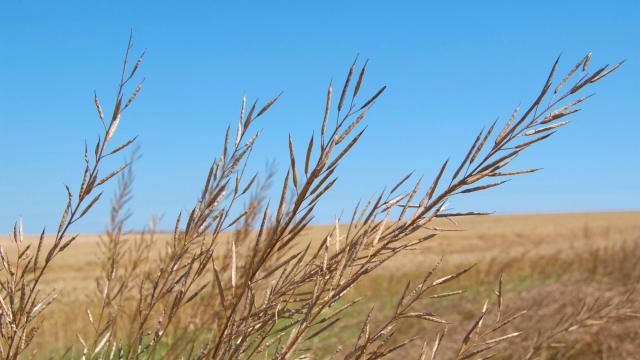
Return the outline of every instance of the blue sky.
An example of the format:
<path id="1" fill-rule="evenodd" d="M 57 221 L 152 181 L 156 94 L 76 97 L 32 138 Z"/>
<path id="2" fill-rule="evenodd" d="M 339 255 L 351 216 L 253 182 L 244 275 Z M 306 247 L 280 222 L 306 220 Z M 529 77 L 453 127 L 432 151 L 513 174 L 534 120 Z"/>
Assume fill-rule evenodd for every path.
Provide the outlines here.
<path id="1" fill-rule="evenodd" d="M 350 211 L 357 199 L 367 198 L 412 169 L 430 178 L 445 157 L 460 158 L 479 129 L 499 116 L 504 119 L 518 103 L 526 104 L 540 87 L 554 58 L 562 52 L 564 70 L 591 49 L 594 66 L 628 59 L 622 70 L 594 88 L 597 95 L 565 130 L 518 159 L 520 167 L 545 167 L 543 172 L 520 177 L 499 189 L 457 200 L 454 206 L 459 209 L 488 210 L 501 213 L 524 212 L 638 209 L 640 202 L 638 154 L 640 75 L 640 3 L 636 1 L 413 1 L 229 2 L 195 1 L 183 2 L 3 1 L 0 5 L 0 231 L 7 232 L 14 221 L 23 216 L 27 231 L 36 232 L 43 226 L 54 229 L 65 200 L 64 183 L 76 185 L 81 171 L 84 139 L 93 142 L 100 128 L 92 102 L 93 89 L 109 104 L 114 93 L 121 56 L 130 29 L 134 30 L 136 50 L 149 50 L 141 73 L 147 78 L 144 91 L 121 125 L 120 140 L 139 133 L 143 156 L 137 165 L 133 226 L 140 226 L 152 214 L 162 214 L 169 225 L 179 210 L 191 207 L 211 160 L 221 146 L 224 126 L 236 118 L 242 95 L 266 99 L 284 90 L 282 101 L 261 121 L 264 133 L 253 159 L 258 168 L 275 158 L 281 170 L 287 168 L 287 135 L 305 139 L 321 122 L 325 89 L 331 79 L 340 84 L 355 54 L 370 59 L 366 90 L 385 85 L 389 88 L 370 115 L 366 136 L 341 167 L 338 185 L 317 211 L 318 221 L 330 221 L 343 210 Z M 76 230 L 99 231 L 105 226 L 108 201 L 104 201 Z"/>

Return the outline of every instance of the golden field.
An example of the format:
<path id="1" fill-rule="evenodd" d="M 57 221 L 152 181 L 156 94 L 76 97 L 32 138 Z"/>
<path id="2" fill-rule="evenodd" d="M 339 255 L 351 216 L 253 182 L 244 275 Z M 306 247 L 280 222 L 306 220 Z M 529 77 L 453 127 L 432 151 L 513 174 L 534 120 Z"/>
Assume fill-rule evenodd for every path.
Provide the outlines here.
<path id="1" fill-rule="evenodd" d="M 461 295 L 423 304 L 425 308 L 447 320 L 447 338 L 452 341 L 444 344 L 441 351 L 455 353 L 458 341 L 481 309 L 485 300 L 495 301 L 494 291 L 503 273 L 504 316 L 527 309 L 527 314 L 508 326 L 515 331 L 523 331 L 518 342 L 509 344 L 506 357 L 521 357 L 536 338 L 535 331 L 527 332 L 527 328 L 551 329 L 565 317 L 576 316 L 582 305 L 593 306 L 595 311 L 626 296 L 640 280 L 640 212 L 619 212 L 614 213 L 573 213 L 487 216 L 465 218 L 455 224 L 448 221 L 438 221 L 433 225 L 457 230 L 443 232 L 416 250 L 405 252 L 368 276 L 353 288 L 347 300 L 361 297 L 365 299 L 347 312 L 337 326 L 313 340 L 314 355 L 323 357 L 338 351 L 345 340 L 356 336 L 370 306 L 376 306 L 372 323 L 381 322 L 391 312 L 407 280 L 417 280 L 442 258 L 442 264 L 439 270 L 443 274 L 476 264 L 472 270 L 450 285 L 451 290 L 466 289 Z M 58 299 L 42 320 L 42 330 L 32 350 L 44 357 L 64 351 L 58 344 L 77 343 L 76 334 L 85 332 L 90 326 L 85 313 L 91 302 L 99 269 L 97 251 L 99 235 L 87 234 L 82 236 L 57 259 L 45 278 L 45 288 L 59 291 Z M 584 324 L 552 341 L 553 345 L 543 352 L 544 358 L 636 358 L 639 350 L 640 322 L 632 318 L 597 314 Z M 401 331 L 422 337 L 435 335 L 444 325 L 408 320 L 412 323 Z M 315 226 L 296 241 L 321 239 L 332 226 Z M 421 349 L 421 339 L 394 356 L 408 355 Z M 158 246 L 149 248 L 149 252 L 157 252 L 168 236 L 161 234 L 156 241 Z M 625 304 L 637 308 L 639 301 L 632 293 Z M 2 236 L 1 241 L 6 244 L 7 238 Z"/>

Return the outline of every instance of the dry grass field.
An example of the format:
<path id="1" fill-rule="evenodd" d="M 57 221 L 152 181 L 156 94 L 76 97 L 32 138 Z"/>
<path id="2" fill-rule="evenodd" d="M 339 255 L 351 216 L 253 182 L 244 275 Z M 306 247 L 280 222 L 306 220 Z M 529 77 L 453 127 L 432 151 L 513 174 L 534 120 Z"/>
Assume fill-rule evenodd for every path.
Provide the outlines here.
<path id="1" fill-rule="evenodd" d="M 590 95 L 577 98 L 576 94 L 614 72 L 623 62 L 590 70 L 591 53 L 586 54 L 564 76 L 556 78 L 559 57 L 554 63 L 538 96 L 528 107 L 517 107 L 503 125 L 496 121 L 480 131 L 460 162 L 445 160 L 428 184 L 410 173 L 366 203 L 358 203 L 350 216 L 331 226 L 312 225 L 315 208 L 336 183 L 338 166 L 366 131 L 360 124 L 387 86 L 365 97 L 360 96 L 367 61 L 357 70 L 357 58 L 350 68 L 338 97 L 329 83 L 322 125 L 307 141 L 295 143 L 307 149 L 301 154 L 289 136 L 289 168 L 283 179 L 274 173 L 248 174 L 246 166 L 260 133 L 251 127 L 278 101 L 280 94 L 260 106 L 243 99 L 237 126 L 228 126 L 220 155 L 213 160 L 195 205 L 179 216 L 171 233 L 156 233 L 153 226 L 138 233 L 128 231 L 129 201 L 133 195 L 135 149 L 123 166 L 112 165 L 112 156 L 128 148 L 137 138 L 117 143 L 114 137 L 122 115 L 135 100 L 145 80 L 130 84 L 144 57 L 144 50 L 133 64 L 129 62 L 130 38 L 110 119 L 95 94 L 94 103 L 104 132 L 84 153 L 85 168 L 77 189 L 67 187 L 67 200 L 56 232 L 27 237 L 19 220 L 9 236 L 0 240 L 0 358 L 137 359 L 309 359 L 338 357 L 347 360 L 375 360 L 383 358 L 455 359 L 518 358 L 634 358 L 640 349 L 635 339 L 640 338 L 639 304 L 635 289 L 640 279 L 640 216 L 639 212 L 493 216 L 480 212 L 457 212 L 447 209 L 451 199 L 500 186 L 514 177 L 540 170 L 535 168 L 513 169 L 509 165 L 516 156 L 554 134 Z M 101 198 L 105 183 L 117 178 L 104 235 L 72 234 L 75 227 Z"/>
<path id="2" fill-rule="evenodd" d="M 391 261 L 361 281 L 344 302 L 360 297 L 366 299 L 348 311 L 338 326 L 314 339 L 313 353 L 320 357 L 328 356 L 356 334 L 371 305 L 377 309 L 371 323 L 381 322 L 393 309 L 407 279 L 417 279 L 443 257 L 442 273 L 477 264 L 473 269 L 451 285 L 451 290 L 465 289 L 465 294 L 424 306 L 449 321 L 447 337 L 460 339 L 468 325 L 482 308 L 485 299 L 494 300 L 499 277 L 503 273 L 504 305 L 506 315 L 528 310 L 526 314 L 510 325 L 515 331 L 524 331 L 519 341 L 511 344 L 503 356 L 522 356 L 535 339 L 535 332 L 528 333 L 526 328 L 551 329 L 564 316 L 571 317 L 586 301 L 588 305 L 604 306 L 618 300 L 640 281 L 640 212 L 614 213 L 572 213 L 473 217 L 465 218 L 456 224 L 440 224 L 465 231 L 445 232 L 424 244 L 420 248 Z M 94 295 L 86 291 L 95 288 L 96 279 L 100 276 L 97 252 L 99 235 L 87 234 L 81 236 L 53 265 L 44 281 L 44 288 L 56 288 L 61 294 L 44 321 L 41 332 L 32 349 L 44 358 L 47 353 L 59 355 L 66 350 L 57 344 L 78 343 L 75 336 L 90 331 L 85 311 L 93 306 Z M 626 319 L 602 319 L 606 314 L 596 314 L 583 325 L 591 325 L 559 336 L 544 350 L 548 357 L 592 358 L 637 358 L 640 321 Z M 441 325 L 416 321 L 401 331 L 424 336 L 442 329 Z M 299 241 L 322 239 L 333 226 L 314 226 L 300 237 Z M 161 234 L 148 250 L 157 253 L 170 236 Z M 421 343 L 417 342 L 393 357 L 418 352 Z M 445 344 L 440 351 L 454 354 L 457 348 Z M 629 301 L 637 307 L 640 302 L 632 296 Z M 0 241 L 9 241 L 5 236 Z"/>

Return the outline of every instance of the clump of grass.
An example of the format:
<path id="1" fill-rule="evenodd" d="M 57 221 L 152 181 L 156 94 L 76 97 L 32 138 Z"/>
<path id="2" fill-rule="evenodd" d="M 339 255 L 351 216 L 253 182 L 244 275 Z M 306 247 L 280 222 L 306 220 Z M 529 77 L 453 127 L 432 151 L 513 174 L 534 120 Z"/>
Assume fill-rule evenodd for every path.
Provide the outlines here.
<path id="1" fill-rule="evenodd" d="M 173 233 L 158 257 L 149 256 L 148 247 L 156 243 L 154 227 L 137 234 L 126 232 L 127 206 L 133 184 L 132 161 L 100 178 L 104 160 L 135 143 L 135 137 L 116 147 L 111 142 L 125 110 L 130 106 L 142 87 L 142 80 L 125 102 L 123 92 L 140 67 L 144 52 L 128 71 L 129 42 L 112 115 L 108 123 L 96 95 L 95 104 L 104 129 L 91 156 L 88 147 L 85 152 L 86 168 L 75 199 L 71 191 L 53 244 L 43 257 L 44 230 L 35 250 L 22 246 L 22 229 L 16 225 L 12 239 L 17 251 L 14 260 L 0 252 L 4 272 L 0 300 L 0 356 L 13 360 L 23 355 L 38 333 L 39 321 L 56 295 L 40 295 L 41 281 L 52 261 L 78 237 L 68 234 L 70 227 L 84 216 L 100 198 L 99 188 L 117 175 L 120 181 L 113 203 L 108 227 L 99 249 L 101 276 L 98 280 L 95 307 L 85 312 L 92 331 L 78 334 L 79 346 L 70 344 L 68 354 L 81 353 L 83 358 L 113 359 L 168 358 L 227 359 L 265 357 L 276 359 L 303 358 L 310 352 L 309 344 L 336 325 L 359 300 L 348 300 L 347 295 L 363 279 L 394 258 L 415 249 L 447 229 L 434 225 L 434 220 L 489 214 L 481 211 L 451 212 L 445 206 L 455 197 L 496 187 L 514 176 L 530 173 L 538 169 L 511 170 L 508 165 L 521 152 L 553 135 L 589 96 L 576 96 L 617 69 L 621 64 L 589 71 L 591 55 L 584 56 L 554 87 L 559 58 L 554 64 L 537 98 L 523 112 L 517 107 L 505 124 L 495 122 L 478 134 L 460 163 L 444 162 L 426 188 L 409 174 L 368 202 L 357 204 L 345 226 L 337 225 L 322 237 L 302 243 L 302 235 L 313 221 L 313 210 L 335 184 L 338 166 L 364 134 L 363 121 L 385 90 L 384 86 L 368 97 L 361 94 L 367 63 L 359 69 L 354 61 L 339 92 L 335 95 L 331 83 L 327 90 L 324 115 L 317 135 L 304 142 L 304 153 L 297 152 L 294 139 L 289 138 L 289 167 L 278 189 L 278 200 L 270 203 L 268 190 L 275 174 L 248 174 L 246 166 L 260 133 L 252 128 L 280 98 L 280 94 L 264 104 L 242 102 L 237 125 L 227 127 L 221 152 L 212 162 L 200 195 L 190 211 L 177 217 Z M 347 359 L 375 359 L 394 356 L 421 336 L 398 336 L 404 323 L 423 320 L 437 329 L 435 339 L 424 339 L 420 358 L 437 358 L 449 323 L 446 314 L 436 314 L 423 308 L 423 300 L 449 299 L 463 292 L 447 288 L 472 267 L 441 274 L 435 266 L 418 281 L 407 282 L 389 317 L 379 325 L 371 323 L 375 308 L 371 309 L 352 339 L 335 352 Z M 520 336 L 522 332 L 506 330 L 525 313 L 503 314 L 502 282 L 500 278 L 494 306 L 486 302 L 468 328 L 453 356 L 458 359 L 480 358 Z M 535 341 L 530 349 L 532 356 L 552 339 L 576 325 L 555 328 Z M 416 238 L 413 234 L 428 231 Z"/>
<path id="2" fill-rule="evenodd" d="M 553 253 L 541 252 L 535 244 L 521 251 L 513 252 L 508 240 L 503 242 L 506 251 L 487 258 L 480 256 L 455 260 L 455 255 L 464 250 L 447 250 L 445 246 L 438 244 L 449 257 L 440 267 L 440 271 L 451 272 L 472 261 L 477 262 L 476 266 L 463 277 L 449 284 L 442 292 L 455 294 L 448 297 L 424 298 L 420 304 L 436 314 L 446 314 L 446 339 L 437 351 L 441 358 L 455 358 L 460 349 L 460 342 L 468 331 L 468 326 L 480 316 L 479 311 L 487 300 L 489 305 L 483 321 L 487 327 L 518 314 L 516 319 L 502 327 L 503 334 L 521 333 L 516 337 L 510 338 L 508 346 L 491 351 L 500 358 L 523 358 L 531 353 L 530 358 L 589 358 L 604 353 L 613 358 L 628 358 L 637 351 L 636 344 L 623 334 L 634 334 L 638 325 L 637 310 L 640 305 L 634 292 L 639 278 L 635 259 L 638 255 L 638 235 L 627 240 L 612 244 L 610 238 L 603 238 L 597 246 L 584 239 L 585 245 L 561 252 L 562 244 Z M 403 265 L 392 264 L 364 279 L 356 285 L 348 299 L 363 299 L 351 313 L 343 317 L 345 322 L 323 337 L 324 347 L 335 348 L 342 342 L 337 339 L 340 333 L 358 325 L 353 317 L 375 305 L 375 311 L 370 320 L 371 324 L 383 324 L 393 315 L 397 298 L 379 296 L 381 289 L 393 293 L 402 293 L 403 287 L 400 282 L 408 278 L 416 282 L 417 269 L 411 271 L 419 262 L 419 255 L 414 254 L 411 259 L 405 259 Z M 430 347 L 438 334 L 432 323 L 404 322 L 395 332 L 399 338 L 417 335 L 430 339 Z M 411 356 L 420 351 L 421 345 L 414 342 L 398 353 L 396 357 Z M 472 247 L 472 240 L 456 238 L 468 247 Z M 320 349 L 313 352 L 321 358 L 328 354 Z M 477 340 L 490 341 L 492 332 Z M 393 269 L 404 270 L 404 274 L 393 273 Z M 419 252 L 434 252 L 433 247 Z M 596 261 L 598 272 L 592 272 Z M 560 242 L 570 242 L 570 237 Z M 498 301 L 498 293 L 503 300 Z"/>
<path id="3" fill-rule="evenodd" d="M 68 185 L 66 189 L 68 198 L 52 243 L 48 249 L 43 248 L 45 233 L 44 229 L 34 249 L 30 244 L 23 246 L 23 238 L 22 221 L 14 227 L 11 239 L 16 250 L 16 256 L 11 260 L 0 247 L 0 259 L 2 263 L 3 277 L 0 285 L 2 289 L 0 297 L 0 356 L 9 359 L 18 358 L 27 348 L 39 331 L 38 319 L 46 309 L 55 299 L 57 293 L 42 294 L 40 289 L 41 281 L 53 261 L 79 237 L 69 234 L 72 225 L 81 220 L 101 198 L 103 185 L 123 171 L 128 167 L 128 163 L 106 174 L 102 173 L 105 161 L 114 155 L 119 153 L 135 141 L 135 137 L 119 145 L 112 145 L 112 139 L 119 126 L 121 117 L 134 101 L 142 86 L 142 80 L 127 98 L 124 92 L 126 87 L 136 74 L 144 54 L 139 57 L 134 66 L 129 69 L 127 61 L 131 45 L 131 40 L 127 48 L 119 85 L 117 90 L 115 103 L 109 120 L 106 116 L 96 94 L 95 103 L 99 118 L 103 126 L 103 133 L 92 148 L 85 145 L 84 158 L 85 166 L 78 189 L 74 193 Z"/>

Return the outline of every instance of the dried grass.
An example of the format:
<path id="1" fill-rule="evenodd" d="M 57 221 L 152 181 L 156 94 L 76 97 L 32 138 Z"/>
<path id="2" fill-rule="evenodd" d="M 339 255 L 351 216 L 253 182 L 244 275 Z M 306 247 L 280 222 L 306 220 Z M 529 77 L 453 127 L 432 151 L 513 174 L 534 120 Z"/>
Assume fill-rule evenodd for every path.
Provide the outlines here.
<path id="1" fill-rule="evenodd" d="M 153 226 L 141 233 L 126 232 L 133 177 L 131 161 L 101 177 L 105 160 L 135 143 L 135 138 L 116 146 L 111 145 L 124 113 L 141 91 L 142 79 L 124 102 L 124 91 L 139 69 L 145 52 L 129 67 L 130 41 L 127 47 L 115 103 L 108 125 L 98 96 L 94 100 L 104 132 L 95 145 L 93 155 L 85 151 L 85 172 L 75 193 L 67 186 L 68 200 L 54 239 L 46 243 L 44 231 L 36 243 L 25 243 L 21 226 L 17 224 L 11 237 L 13 251 L 0 253 L 3 272 L 0 293 L 0 357 L 10 359 L 25 357 L 33 351 L 46 317 L 52 313 L 57 293 L 46 289 L 42 280 L 61 255 L 79 236 L 69 234 L 72 225 L 83 218 L 101 197 L 100 188 L 116 176 L 120 179 L 106 233 L 101 237 L 96 291 L 89 296 L 84 331 L 75 333 L 79 342 L 60 344 L 65 356 L 99 359 L 184 358 L 226 359 L 263 357 L 275 359 L 308 358 L 321 346 L 317 341 L 339 328 L 362 300 L 351 298 L 360 286 L 384 272 L 385 267 L 456 225 L 455 219 L 488 214 L 480 211 L 450 212 L 445 207 L 454 197 L 497 187 L 517 175 L 533 172 L 538 169 L 511 170 L 507 167 L 518 154 L 555 133 L 586 98 L 572 98 L 613 71 L 621 64 L 588 72 L 589 55 L 579 61 L 551 91 L 559 59 L 555 63 L 539 95 L 521 115 L 517 109 L 503 127 L 494 122 L 486 132 L 481 130 L 460 163 L 445 161 L 426 190 L 410 174 L 366 203 L 357 205 L 346 225 L 337 224 L 316 238 L 306 240 L 314 209 L 336 182 L 337 167 L 364 133 L 361 123 L 386 88 L 382 87 L 370 97 L 360 98 L 367 62 L 357 71 L 357 59 L 350 68 L 335 107 L 330 83 L 327 93 L 325 112 L 317 143 L 312 134 L 304 154 L 297 154 L 293 139 L 289 137 L 289 168 L 278 190 L 278 200 L 270 203 L 268 194 L 275 174 L 246 174 L 246 165 L 259 135 L 252 127 L 279 99 L 280 94 L 261 106 L 255 101 L 247 111 L 244 98 L 234 135 L 228 126 L 221 154 L 213 161 L 199 197 L 189 212 L 179 216 L 168 241 L 159 242 Z M 460 338 L 451 318 L 462 314 L 460 308 L 445 312 L 433 311 L 434 303 L 447 304 L 466 293 L 457 287 L 468 274 L 489 272 L 472 266 L 444 269 L 438 263 L 416 279 L 405 281 L 390 311 L 371 307 L 364 319 L 332 353 L 346 359 L 375 359 L 412 353 L 423 359 L 445 356 L 458 359 L 487 358 L 523 343 L 529 344 L 521 355 L 530 358 L 543 354 L 558 338 L 584 326 L 610 323 L 633 315 L 630 295 L 614 293 L 607 302 L 593 300 L 579 307 L 565 305 L 570 311 L 553 326 L 531 340 L 523 340 L 531 329 L 517 327 L 530 311 L 506 309 L 502 275 L 486 277 L 497 282 L 496 295 L 470 315 Z M 432 332 L 407 333 L 417 322 Z M 378 289 L 370 298 L 388 297 Z M 355 86 L 351 92 L 352 77 L 358 73 Z M 151 247 L 159 250 L 159 256 L 151 256 Z M 335 126 L 329 123 L 330 116 L 335 116 Z"/>

